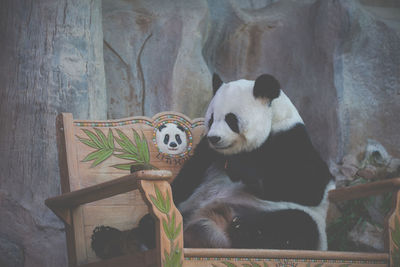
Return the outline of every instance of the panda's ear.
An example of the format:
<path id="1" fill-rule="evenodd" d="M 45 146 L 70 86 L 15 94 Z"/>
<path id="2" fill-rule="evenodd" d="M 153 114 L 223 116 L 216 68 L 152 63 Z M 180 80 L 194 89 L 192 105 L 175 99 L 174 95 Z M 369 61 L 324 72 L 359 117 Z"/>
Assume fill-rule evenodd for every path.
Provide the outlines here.
<path id="1" fill-rule="evenodd" d="M 215 95 L 218 89 L 219 89 L 223 82 L 219 76 L 218 74 L 214 73 L 213 76 L 212 80 L 213 94 Z"/>
<path id="2" fill-rule="evenodd" d="M 255 98 L 269 98 L 267 99 L 272 100 L 275 98 L 279 96 L 281 87 L 278 81 L 271 75 L 267 74 L 263 74 L 256 79 L 255 82 L 253 90 L 253 94 Z"/>
<path id="3" fill-rule="evenodd" d="M 167 126 L 164 124 L 163 124 L 159 126 L 158 129 L 161 133 L 162 129 L 166 128 Z"/>

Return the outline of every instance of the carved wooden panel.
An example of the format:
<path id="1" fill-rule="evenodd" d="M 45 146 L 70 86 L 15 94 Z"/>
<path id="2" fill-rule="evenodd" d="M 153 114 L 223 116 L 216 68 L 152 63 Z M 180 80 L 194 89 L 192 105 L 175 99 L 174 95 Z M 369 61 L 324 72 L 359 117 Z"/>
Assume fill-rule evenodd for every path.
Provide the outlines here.
<path id="1" fill-rule="evenodd" d="M 152 118 L 142 117 L 132 117 L 119 120 L 97 121 L 72 120 L 72 114 L 63 114 L 64 120 L 65 140 L 68 158 L 68 170 L 69 176 L 63 179 L 63 193 L 83 188 L 123 176 L 130 173 L 131 166 L 137 168 L 170 170 L 175 178 L 182 165 L 193 152 L 194 148 L 200 140 L 204 131 L 203 119 L 191 120 L 182 114 L 171 112 L 165 112 L 156 115 Z M 123 230 L 134 228 L 138 221 L 148 210 L 139 191 L 134 191 L 84 205 L 74 210 L 73 221 L 75 236 L 68 239 L 75 240 L 75 245 L 70 244 L 69 247 L 74 246 L 77 263 L 82 264 L 98 260 L 90 246 L 92 231 L 97 225 L 108 225 Z"/>

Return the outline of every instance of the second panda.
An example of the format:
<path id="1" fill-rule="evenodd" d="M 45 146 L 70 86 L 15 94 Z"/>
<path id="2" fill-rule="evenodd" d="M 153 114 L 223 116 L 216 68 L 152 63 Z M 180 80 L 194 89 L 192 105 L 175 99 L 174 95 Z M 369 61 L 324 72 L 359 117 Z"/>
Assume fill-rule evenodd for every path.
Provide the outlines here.
<path id="1" fill-rule="evenodd" d="M 313 146 L 298 111 L 281 89 L 279 82 L 271 75 L 263 74 L 254 81 L 244 80 L 223 83 L 216 74 L 213 78 L 214 96 L 210 103 L 205 116 L 206 134 L 197 147 L 194 154 L 185 164 L 172 184 L 173 200 L 184 217 L 184 247 L 298 249 L 310 249 L 327 250 L 327 242 L 325 221 L 328 205 L 327 192 L 334 188 L 334 181 L 327 166 Z"/>

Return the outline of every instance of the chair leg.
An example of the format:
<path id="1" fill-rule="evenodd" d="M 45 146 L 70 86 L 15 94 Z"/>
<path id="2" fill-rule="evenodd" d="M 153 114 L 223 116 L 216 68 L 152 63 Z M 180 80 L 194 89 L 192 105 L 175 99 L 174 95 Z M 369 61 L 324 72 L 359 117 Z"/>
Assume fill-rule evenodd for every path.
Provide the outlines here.
<path id="1" fill-rule="evenodd" d="M 392 267 L 396 267 L 400 266 L 400 190 L 395 192 L 394 191 L 394 195 L 395 205 L 393 211 L 393 212 L 389 218 L 389 225 L 388 229 L 389 233 L 388 235 L 389 239 L 389 246 L 390 262 L 390 266 Z"/>

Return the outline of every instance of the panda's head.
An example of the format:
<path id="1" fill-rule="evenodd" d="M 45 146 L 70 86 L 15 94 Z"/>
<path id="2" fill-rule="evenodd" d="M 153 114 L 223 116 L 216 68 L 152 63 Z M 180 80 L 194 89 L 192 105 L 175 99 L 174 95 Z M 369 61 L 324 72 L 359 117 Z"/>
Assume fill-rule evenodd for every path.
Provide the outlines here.
<path id="1" fill-rule="evenodd" d="M 180 154 L 185 152 L 187 148 L 187 139 L 185 131 L 183 127 L 179 125 L 172 123 L 166 123 L 158 127 L 156 134 L 157 144 L 161 152 L 175 155 Z"/>
<path id="2" fill-rule="evenodd" d="M 210 103 L 205 116 L 207 131 L 207 136 L 210 146 L 215 150 L 220 153 L 228 155 L 255 150 L 263 144 L 272 132 L 273 133 L 288 130 L 298 123 L 303 123 L 302 119 L 294 106 L 288 98 L 282 91 L 279 83 L 273 76 L 266 74 L 262 75 L 253 81 L 243 79 L 227 83 L 223 83 L 218 75 L 214 74 L 213 79 L 213 84 L 214 96 Z"/>

